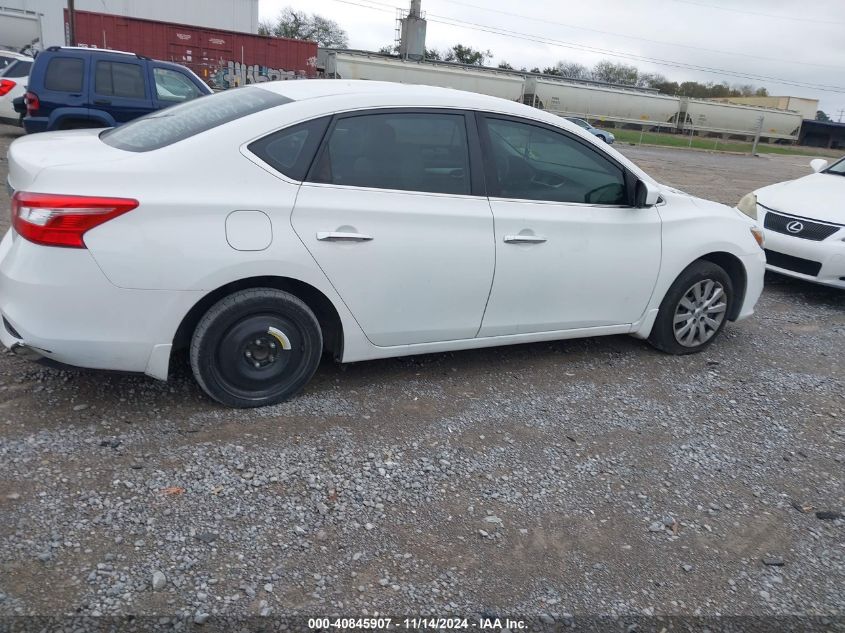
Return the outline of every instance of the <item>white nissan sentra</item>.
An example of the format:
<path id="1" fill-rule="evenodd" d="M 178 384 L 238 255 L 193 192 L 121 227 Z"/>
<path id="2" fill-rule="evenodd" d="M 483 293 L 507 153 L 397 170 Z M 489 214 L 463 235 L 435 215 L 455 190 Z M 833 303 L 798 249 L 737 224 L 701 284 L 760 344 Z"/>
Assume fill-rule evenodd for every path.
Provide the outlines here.
<path id="1" fill-rule="evenodd" d="M 309 381 L 325 351 L 342 362 L 598 335 L 632 334 L 671 354 L 695 353 L 711 344 L 726 322 L 751 316 L 762 289 L 765 263 L 760 229 L 739 211 L 662 186 L 600 140 L 563 119 L 518 103 L 454 90 L 373 82 L 313 80 L 248 86 L 179 105 L 114 129 L 45 133 L 15 140 L 8 152 L 13 224 L 0 245 L 0 336 L 5 346 L 30 357 L 83 367 L 141 372 L 165 380 L 174 351 L 187 350 L 195 378 L 208 395 L 223 404 L 245 407 L 275 403 L 293 395 Z"/>

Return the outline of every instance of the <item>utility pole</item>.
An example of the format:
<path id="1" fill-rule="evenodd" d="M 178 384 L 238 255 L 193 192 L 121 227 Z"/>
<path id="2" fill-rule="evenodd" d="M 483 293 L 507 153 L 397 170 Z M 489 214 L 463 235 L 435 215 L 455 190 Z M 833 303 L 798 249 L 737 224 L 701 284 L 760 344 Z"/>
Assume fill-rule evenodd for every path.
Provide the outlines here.
<path id="1" fill-rule="evenodd" d="M 68 28 L 67 37 L 69 46 L 76 46 L 75 31 L 75 0 L 67 0 L 68 20 Z"/>
<path id="2" fill-rule="evenodd" d="M 838 122 L 841 123 L 842 121 L 843 116 L 845 113 L 845 109 L 840 109 L 838 113 Z"/>

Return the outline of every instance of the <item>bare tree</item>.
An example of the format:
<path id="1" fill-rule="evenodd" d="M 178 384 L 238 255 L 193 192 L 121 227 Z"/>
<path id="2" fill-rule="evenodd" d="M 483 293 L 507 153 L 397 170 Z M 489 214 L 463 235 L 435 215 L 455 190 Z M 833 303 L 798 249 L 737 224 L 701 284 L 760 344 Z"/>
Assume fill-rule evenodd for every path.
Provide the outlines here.
<path id="1" fill-rule="evenodd" d="M 348 48 L 348 36 L 345 30 L 332 20 L 316 14 L 311 14 L 286 7 L 275 21 L 263 21 L 259 26 L 259 34 L 288 38 L 315 41 L 320 47 L 339 48 Z"/>

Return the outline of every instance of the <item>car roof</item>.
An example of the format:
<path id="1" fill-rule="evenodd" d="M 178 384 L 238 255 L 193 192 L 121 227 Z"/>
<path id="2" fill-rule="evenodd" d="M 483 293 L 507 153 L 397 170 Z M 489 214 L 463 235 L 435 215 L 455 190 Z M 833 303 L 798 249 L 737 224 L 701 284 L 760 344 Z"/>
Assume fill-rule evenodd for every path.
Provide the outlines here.
<path id="1" fill-rule="evenodd" d="M 33 57 L 29 55 L 24 54 L 13 51 L 0 49 L 0 56 L 8 57 L 13 59 L 22 61 L 24 60 L 28 61 L 32 61 Z"/>
<path id="2" fill-rule="evenodd" d="M 530 115 L 534 118 L 546 118 L 535 116 L 542 111 L 522 104 L 497 97 L 449 88 L 411 84 L 363 80 L 317 79 L 264 82 L 260 84 L 251 84 L 246 88 L 259 88 L 270 91 L 295 101 L 302 101 L 312 99 L 327 99 L 340 101 L 351 96 L 373 97 L 373 105 L 379 105 L 387 96 L 411 106 L 417 100 L 426 104 L 445 107 L 481 110 L 486 110 L 523 116 Z"/>

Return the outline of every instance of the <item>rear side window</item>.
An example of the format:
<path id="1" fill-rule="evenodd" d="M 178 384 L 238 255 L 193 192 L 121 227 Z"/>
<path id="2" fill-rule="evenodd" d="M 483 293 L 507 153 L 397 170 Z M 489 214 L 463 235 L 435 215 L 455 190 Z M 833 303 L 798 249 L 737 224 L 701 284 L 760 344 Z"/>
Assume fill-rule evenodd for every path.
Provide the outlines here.
<path id="1" fill-rule="evenodd" d="M 3 77 L 12 78 L 17 78 L 26 77 L 29 75 L 32 64 L 30 61 L 17 61 L 8 67 L 2 74 Z"/>
<path id="2" fill-rule="evenodd" d="M 279 131 L 251 143 L 248 147 L 250 151 L 276 170 L 292 179 L 299 181 L 304 180 L 311 162 L 329 123 L 331 117 L 325 117 L 293 126 Z"/>
<path id="3" fill-rule="evenodd" d="M 140 99 L 145 99 L 145 86 L 143 69 L 139 64 L 105 61 L 98 61 L 96 65 L 95 78 L 95 90 L 97 94 L 121 98 Z"/>
<path id="4" fill-rule="evenodd" d="M 317 182 L 362 187 L 453 194 L 470 194 L 470 180 L 467 134 L 464 115 L 430 113 L 392 113 L 348 117 L 337 121 L 313 171 L 312 179 Z"/>
<path id="5" fill-rule="evenodd" d="M 194 100 L 157 111 L 116 128 L 104 131 L 100 136 L 101 140 L 112 147 L 129 151 L 142 152 L 158 149 L 212 129 L 236 119 L 291 102 L 292 100 L 264 89 L 247 87 L 235 89 Z"/>
<path id="6" fill-rule="evenodd" d="M 16 58 L 0 55 L 0 70 L 2 70 L 10 65 L 16 61 Z"/>
<path id="7" fill-rule="evenodd" d="M 62 92 L 74 92 L 81 93 L 83 89 L 84 61 L 78 58 L 58 57 L 54 57 L 49 61 L 47 66 L 44 85 L 47 90 Z"/>
<path id="8" fill-rule="evenodd" d="M 196 98 L 202 95 L 199 89 L 190 79 L 180 72 L 164 68 L 154 68 L 153 70 L 157 99 L 166 101 L 181 102 Z"/>

